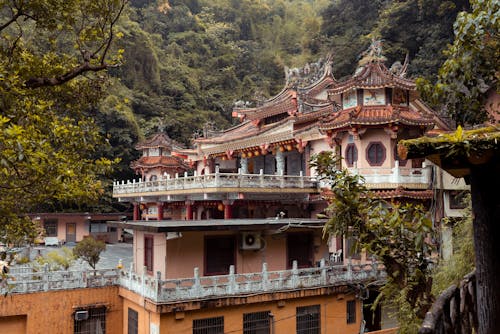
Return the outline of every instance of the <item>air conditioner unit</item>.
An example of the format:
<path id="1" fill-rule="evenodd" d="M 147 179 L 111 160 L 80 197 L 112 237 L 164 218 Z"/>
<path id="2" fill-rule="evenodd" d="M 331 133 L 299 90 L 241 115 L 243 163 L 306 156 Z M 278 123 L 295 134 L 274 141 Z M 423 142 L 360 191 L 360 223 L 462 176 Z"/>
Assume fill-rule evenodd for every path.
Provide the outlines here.
<path id="1" fill-rule="evenodd" d="M 80 321 L 87 320 L 89 317 L 89 312 L 86 310 L 82 311 L 76 311 L 74 317 L 76 321 Z"/>
<path id="2" fill-rule="evenodd" d="M 257 250 L 261 249 L 261 238 L 260 233 L 256 232 L 243 232 L 241 236 L 242 236 L 240 248 L 243 250 Z"/>

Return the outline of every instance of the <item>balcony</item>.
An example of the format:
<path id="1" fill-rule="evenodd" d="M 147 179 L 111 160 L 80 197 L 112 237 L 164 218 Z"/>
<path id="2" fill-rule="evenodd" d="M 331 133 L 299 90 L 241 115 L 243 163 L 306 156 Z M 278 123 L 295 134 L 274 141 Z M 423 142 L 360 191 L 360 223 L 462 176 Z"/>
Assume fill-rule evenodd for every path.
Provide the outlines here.
<path id="1" fill-rule="evenodd" d="M 194 274 L 192 278 L 162 280 L 159 276 L 153 277 L 146 275 L 137 275 L 132 272 L 121 271 L 120 285 L 132 291 L 139 293 L 157 303 L 169 303 L 179 301 L 188 301 L 209 298 L 221 298 L 236 297 L 244 295 L 283 292 L 292 290 L 318 288 L 356 283 L 365 283 L 385 278 L 385 273 L 378 264 L 339 266 L 327 266 L 322 259 L 320 267 L 314 268 L 298 269 L 295 261 L 292 269 L 280 271 L 267 271 L 267 264 L 263 264 L 262 272 L 242 274 L 234 274 L 234 266 L 231 266 L 229 275 L 200 277 L 198 268 L 194 268 Z"/>
<path id="2" fill-rule="evenodd" d="M 399 187 L 402 187 L 410 189 L 428 189 L 431 182 L 431 167 L 423 163 L 422 168 L 412 168 L 400 167 L 398 161 L 395 161 L 395 168 L 380 168 L 376 167 L 370 168 L 359 168 L 353 167 L 348 169 L 351 173 L 360 175 L 364 177 L 367 188 L 372 189 L 395 189 Z"/>
<path id="3" fill-rule="evenodd" d="M 226 173 L 221 173 L 217 171 L 211 174 L 188 176 L 180 177 L 177 175 L 173 178 L 167 177 L 166 179 L 155 181 L 120 181 L 113 183 L 113 197 L 120 198 L 154 195 L 176 195 L 196 193 L 233 192 L 238 193 L 253 193 L 262 191 L 262 189 L 275 189 L 276 194 L 285 191 L 292 193 L 311 193 L 318 192 L 318 183 L 315 177 L 305 176 L 301 174 L 297 176 L 293 175 L 273 175 L 263 174 L 262 169 L 260 174 Z"/>

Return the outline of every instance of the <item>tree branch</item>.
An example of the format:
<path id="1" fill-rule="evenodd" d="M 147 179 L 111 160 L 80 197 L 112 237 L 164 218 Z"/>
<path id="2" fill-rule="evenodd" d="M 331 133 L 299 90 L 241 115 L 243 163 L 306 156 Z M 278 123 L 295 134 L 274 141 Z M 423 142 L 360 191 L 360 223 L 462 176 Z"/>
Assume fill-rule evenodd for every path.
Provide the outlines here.
<path id="1" fill-rule="evenodd" d="M 35 88 L 51 86 L 56 86 L 61 85 L 67 82 L 84 73 L 89 72 L 97 72 L 114 66 L 104 63 L 97 65 L 92 65 L 88 62 L 84 62 L 83 64 L 71 70 L 60 76 L 47 78 L 48 77 L 37 77 L 28 79 L 25 83 L 26 88 Z"/>

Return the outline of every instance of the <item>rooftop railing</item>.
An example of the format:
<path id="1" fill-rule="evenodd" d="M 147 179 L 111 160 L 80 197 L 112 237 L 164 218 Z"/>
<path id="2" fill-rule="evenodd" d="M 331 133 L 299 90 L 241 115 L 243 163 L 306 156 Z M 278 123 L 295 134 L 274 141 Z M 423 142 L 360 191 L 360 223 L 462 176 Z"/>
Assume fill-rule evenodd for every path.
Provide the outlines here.
<path id="1" fill-rule="evenodd" d="M 257 174 L 232 173 L 221 173 L 217 171 L 211 174 L 188 176 L 186 172 L 182 178 L 177 173 L 174 178 L 167 176 L 165 179 L 153 181 L 143 181 L 139 180 L 125 181 L 118 181 L 113 184 L 113 196 L 129 194 L 155 192 L 161 192 L 216 188 L 292 188 L 303 189 L 307 188 L 316 190 L 318 186 L 316 177 L 304 176 L 301 171 L 299 175 L 274 175 L 264 174 L 262 170 Z"/>
<path id="2" fill-rule="evenodd" d="M 119 280 L 119 270 L 115 269 L 101 270 L 82 270 L 60 271 L 50 271 L 47 266 L 40 270 L 36 270 L 30 267 L 23 267 L 19 268 L 13 267 L 7 276 L 7 278 L 0 283 L 0 294 L 13 293 L 28 293 L 68 289 L 85 288 L 99 287 L 117 285 Z"/>
<path id="3" fill-rule="evenodd" d="M 118 269 L 98 270 L 50 271 L 46 268 L 40 271 L 28 268 L 13 270 L 0 285 L 0 293 L 28 293 L 81 288 L 89 288 L 119 285 L 137 293 L 157 303 L 213 298 L 233 297 L 251 294 L 286 291 L 298 289 L 306 289 L 357 283 L 363 283 L 382 279 L 386 276 L 382 268 L 376 263 L 361 265 L 345 265 L 333 266 L 327 265 L 323 259 L 319 267 L 311 268 L 298 268 L 295 261 L 292 269 L 279 271 L 267 271 L 267 264 L 263 263 L 262 272 L 239 274 L 235 273 L 234 266 L 230 267 L 229 275 L 211 276 L 200 276 L 198 268 L 194 268 L 194 276 L 190 278 L 176 279 L 161 279 L 159 272 L 156 277 Z"/>

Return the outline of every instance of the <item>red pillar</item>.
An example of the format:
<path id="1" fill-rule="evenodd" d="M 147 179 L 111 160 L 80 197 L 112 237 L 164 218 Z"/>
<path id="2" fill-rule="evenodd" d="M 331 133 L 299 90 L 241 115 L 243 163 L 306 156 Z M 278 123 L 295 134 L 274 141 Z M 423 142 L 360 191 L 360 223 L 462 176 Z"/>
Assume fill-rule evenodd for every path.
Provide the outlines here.
<path id="1" fill-rule="evenodd" d="M 158 221 L 163 220 L 164 207 L 164 203 L 162 202 L 158 202 L 157 205 L 157 214 L 158 212 L 157 219 L 160 220 Z"/>
<path id="2" fill-rule="evenodd" d="M 228 201 L 223 201 L 224 207 L 224 219 L 231 219 L 232 217 L 232 204 Z"/>
<path id="3" fill-rule="evenodd" d="M 139 203 L 133 203 L 133 220 L 135 221 L 139 220 L 140 214 L 140 210 L 139 212 L 140 207 Z"/>
<path id="4" fill-rule="evenodd" d="M 193 206 L 191 201 L 187 201 L 185 202 L 186 208 L 186 220 L 193 220 Z"/>

